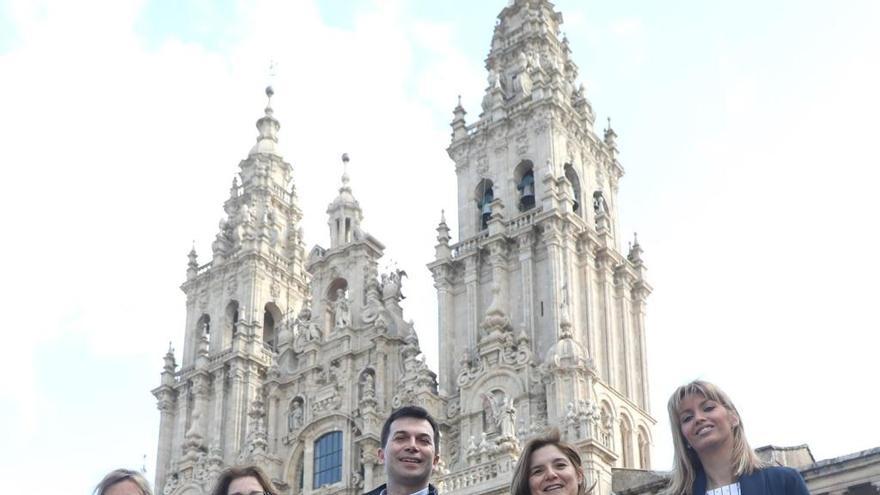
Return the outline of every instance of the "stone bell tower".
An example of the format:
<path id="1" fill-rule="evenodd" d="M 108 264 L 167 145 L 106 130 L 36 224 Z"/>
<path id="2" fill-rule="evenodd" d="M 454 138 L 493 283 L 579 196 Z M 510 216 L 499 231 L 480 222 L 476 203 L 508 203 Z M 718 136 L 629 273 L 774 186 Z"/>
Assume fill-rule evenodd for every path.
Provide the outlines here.
<path id="1" fill-rule="evenodd" d="M 186 323 L 181 366 L 178 371 L 172 350 L 166 356 L 161 385 L 153 391 L 161 412 L 156 487 L 168 486 L 170 494 L 177 487 L 207 478 L 222 467 L 234 463 L 246 444 L 263 442 L 249 415 L 251 406 L 261 394 L 263 379 L 277 350 L 280 324 L 287 313 L 298 310 L 306 299 L 308 289 L 302 233 L 299 225 L 302 215 L 292 183 L 292 166 L 281 157 L 277 142 L 280 123 L 273 115 L 271 104 L 272 88 L 266 88 L 268 103 L 263 117 L 257 121 L 258 136 L 246 159 L 242 160 L 223 207 L 226 215 L 221 219 L 209 262 L 200 266 L 195 249 L 190 252 L 186 280 L 181 287 L 186 295 Z"/>
<path id="2" fill-rule="evenodd" d="M 559 426 L 566 439 L 581 449 L 589 479 L 596 482 L 600 494 L 610 493 L 612 467 L 649 468 L 653 420 L 649 412 L 644 318 L 646 297 L 651 293 L 637 240 L 625 255 L 620 249 L 617 192 L 623 169 L 619 161 L 615 133 L 609 126 L 600 138 L 594 129 L 594 116 L 565 37 L 560 34 L 561 16 L 547 0 L 514 0 L 500 12 L 486 63 L 487 85 L 478 119 L 468 124 L 461 102 L 455 107 L 449 151 L 458 178 L 458 242 L 453 244 L 445 219 L 439 224 L 434 263 L 429 264 L 438 291 L 441 394 L 448 400 L 447 417 L 451 426 L 445 448 L 448 473 L 442 480 L 445 489 L 460 493 L 491 493 L 505 491 L 511 465 L 524 439 L 548 426 Z"/>
<path id="3" fill-rule="evenodd" d="M 342 184 L 327 210 L 330 242 L 327 248 L 317 245 L 305 256 L 291 165 L 283 160 L 277 149 L 278 124 L 270 104 L 257 124 L 259 136 L 233 183 L 209 264 L 200 265 L 193 250 L 182 289 L 188 298 L 182 363 L 179 368 L 172 349 L 166 354 L 159 388 L 153 389 L 161 413 L 156 482 L 157 493 L 168 495 L 196 495 L 208 493 L 221 469 L 232 464 L 258 464 L 285 495 L 358 495 L 384 481 L 384 470 L 376 455 L 383 421 L 392 409 L 408 404 L 421 404 L 436 414 L 444 409 L 434 374 L 426 365 L 412 321 L 405 317 L 402 306 L 404 270 L 379 271 L 384 244 L 361 228 L 363 213 L 353 193 L 347 169 L 349 158 L 344 154 Z"/>

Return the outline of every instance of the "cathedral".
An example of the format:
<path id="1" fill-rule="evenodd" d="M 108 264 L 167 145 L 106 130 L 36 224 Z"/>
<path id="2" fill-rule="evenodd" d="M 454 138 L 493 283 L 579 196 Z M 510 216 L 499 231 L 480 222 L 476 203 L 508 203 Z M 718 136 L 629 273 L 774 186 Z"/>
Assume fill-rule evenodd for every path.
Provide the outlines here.
<path id="1" fill-rule="evenodd" d="M 192 250 L 182 288 L 186 296 L 186 323 L 180 363 L 169 348 L 156 395 L 160 415 L 155 487 L 163 495 L 207 494 L 218 472 L 230 464 L 255 463 L 263 467 L 284 494 L 361 494 L 385 481 L 377 455 L 381 425 L 392 409 L 411 403 L 426 407 L 441 425 L 440 464 L 431 478 L 441 492 L 452 494 L 505 494 L 522 445 L 530 436 L 555 426 L 581 453 L 588 479 L 599 495 L 611 493 L 613 468 L 649 469 L 654 420 L 649 413 L 644 304 L 651 292 L 637 239 L 623 253 L 617 194 L 623 172 L 611 124 L 599 135 L 565 37 L 560 35 L 562 17 L 548 0 L 514 0 L 499 13 L 486 63 L 487 84 L 478 117 L 469 122 L 461 103 L 454 108 L 448 152 L 457 178 L 458 233 L 453 234 L 443 218 L 438 224 L 434 259 L 425 261 L 433 277 L 438 299 L 439 368 L 434 372 L 426 365 L 417 334 L 401 308 L 403 271 L 380 271 L 384 244 L 360 226 L 364 216 L 346 172 L 326 210 L 330 245 L 305 248 L 293 168 L 278 152 L 280 124 L 269 103 L 257 123 L 258 137 L 232 182 L 209 262 L 202 264 Z"/>

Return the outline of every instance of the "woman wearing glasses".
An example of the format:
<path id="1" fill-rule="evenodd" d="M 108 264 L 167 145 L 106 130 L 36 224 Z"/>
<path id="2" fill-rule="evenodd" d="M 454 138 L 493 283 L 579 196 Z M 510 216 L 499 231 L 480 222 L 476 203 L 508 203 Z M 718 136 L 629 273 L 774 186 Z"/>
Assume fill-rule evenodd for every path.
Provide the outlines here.
<path id="1" fill-rule="evenodd" d="M 210 495 L 279 495 L 276 489 L 270 481 L 267 475 L 258 466 L 229 467 L 221 473 Z"/>
<path id="2" fill-rule="evenodd" d="M 741 417 L 729 397 L 715 385 L 702 381 L 695 381 L 677 388 L 667 403 L 674 445 L 673 470 L 669 493 L 673 495 L 721 495 L 810 495 L 799 472 L 791 468 L 767 465 L 759 459 L 746 440 Z"/>

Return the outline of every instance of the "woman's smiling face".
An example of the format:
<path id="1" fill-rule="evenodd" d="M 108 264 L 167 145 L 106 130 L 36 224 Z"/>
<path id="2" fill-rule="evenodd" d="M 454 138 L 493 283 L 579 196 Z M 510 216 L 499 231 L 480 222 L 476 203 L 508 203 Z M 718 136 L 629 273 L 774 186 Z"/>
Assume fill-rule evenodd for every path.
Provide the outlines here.
<path id="1" fill-rule="evenodd" d="M 531 495 L 545 495 L 549 494 L 558 495 L 577 495 L 580 484 L 584 481 L 580 465 L 575 467 L 562 451 L 554 445 L 547 445 L 536 450 L 531 454 L 529 464 L 529 486 Z"/>
<path id="2" fill-rule="evenodd" d="M 733 430 L 739 423 L 738 417 L 721 404 L 697 394 L 690 394 L 683 398 L 678 409 L 679 415 L 679 425 L 683 436 L 687 444 L 699 454 L 725 445 L 732 449 Z"/>

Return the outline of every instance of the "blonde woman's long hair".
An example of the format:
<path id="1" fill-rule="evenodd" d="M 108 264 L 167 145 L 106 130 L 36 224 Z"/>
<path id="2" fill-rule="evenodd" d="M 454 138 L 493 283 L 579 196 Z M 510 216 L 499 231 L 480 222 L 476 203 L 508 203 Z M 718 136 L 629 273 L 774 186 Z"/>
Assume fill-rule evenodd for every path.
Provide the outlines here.
<path id="1" fill-rule="evenodd" d="M 695 451 L 688 448 L 682 432 L 679 417 L 679 408 L 684 398 L 690 395 L 698 395 L 722 405 L 725 409 L 737 417 L 738 423 L 732 427 L 733 440 L 732 455 L 734 476 L 738 478 L 765 466 L 749 445 L 745 435 L 742 417 L 728 396 L 718 387 L 712 383 L 696 380 L 676 389 L 668 401 L 668 411 L 674 446 L 673 470 L 668 493 L 672 495 L 694 495 L 692 491 L 697 472 L 703 468 Z"/>

